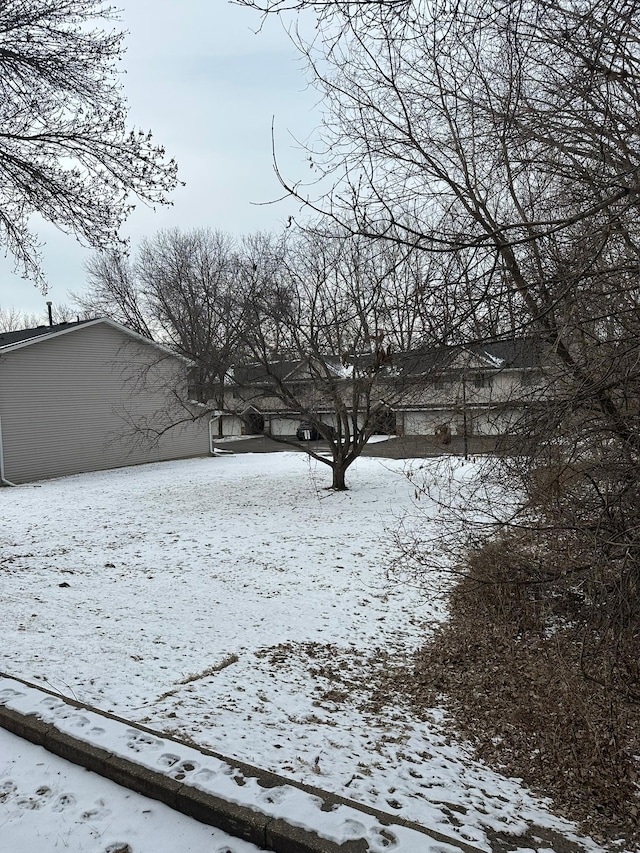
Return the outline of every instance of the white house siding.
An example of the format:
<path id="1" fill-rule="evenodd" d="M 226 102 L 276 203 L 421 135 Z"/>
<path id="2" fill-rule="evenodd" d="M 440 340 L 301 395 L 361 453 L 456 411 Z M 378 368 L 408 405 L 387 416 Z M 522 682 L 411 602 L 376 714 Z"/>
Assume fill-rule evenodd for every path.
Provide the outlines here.
<path id="1" fill-rule="evenodd" d="M 407 435 L 426 435 L 429 431 L 428 427 L 429 417 L 428 413 L 417 411 L 416 412 L 408 411 L 404 413 L 403 423 L 404 421 L 404 433 Z M 433 433 L 433 428 L 430 432 Z"/>
<path id="2" fill-rule="evenodd" d="M 506 435 L 511 431 L 519 415 L 519 411 L 514 409 L 509 409 L 503 410 L 495 409 L 483 412 L 473 413 L 471 433 L 478 435 Z"/>
<path id="3" fill-rule="evenodd" d="M 240 417 L 233 415 L 224 415 L 222 418 L 222 436 L 241 436 L 243 423 Z"/>
<path id="4" fill-rule="evenodd" d="M 271 416 L 269 425 L 270 433 L 276 436 L 291 436 L 295 435 L 298 426 L 300 422 L 300 417 L 291 418 Z"/>
<path id="5" fill-rule="evenodd" d="M 170 428 L 154 445 L 133 431 L 133 422 L 162 428 L 169 423 L 172 385 L 183 380 L 186 389 L 186 367 L 183 362 L 104 323 L 78 327 L 61 335 L 41 338 L 29 345 L 0 353 L 0 406 L 6 479 L 16 483 L 82 472 L 204 454 L 209 450 L 207 419 Z"/>
<path id="6" fill-rule="evenodd" d="M 429 411 L 428 410 L 422 411 L 418 410 L 414 411 L 409 410 L 404 412 L 404 432 L 406 436 L 417 435 L 434 435 L 436 428 L 444 423 L 449 423 L 451 426 L 455 417 L 453 412 L 445 410 Z"/>

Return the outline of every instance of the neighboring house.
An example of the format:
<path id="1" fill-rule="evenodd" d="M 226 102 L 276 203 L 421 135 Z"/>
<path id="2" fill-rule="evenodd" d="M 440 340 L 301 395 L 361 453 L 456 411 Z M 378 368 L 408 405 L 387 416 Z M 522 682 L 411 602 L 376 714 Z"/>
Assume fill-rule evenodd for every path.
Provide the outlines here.
<path id="1" fill-rule="evenodd" d="M 501 436 L 510 434 L 528 406 L 541 399 L 543 383 L 543 368 L 546 361 L 545 349 L 535 338 L 487 342 L 467 346 L 444 348 L 425 353 L 423 357 L 415 359 L 409 358 L 407 368 L 416 376 L 421 375 L 424 379 L 421 393 L 397 407 L 396 422 L 398 435 L 441 435 L 447 432 L 459 436 Z"/>
<path id="2" fill-rule="evenodd" d="M 429 436 L 497 436 L 509 434 L 525 409 L 534 400 L 540 400 L 544 348 L 534 339 L 521 339 L 425 350 L 396 354 L 381 374 L 377 389 L 380 399 L 390 402 L 380 413 L 378 429 L 380 433 Z M 258 365 L 236 366 L 229 377 L 225 402 L 226 415 L 221 418 L 223 435 L 237 435 L 263 431 L 278 436 L 294 436 L 298 424 L 305 414 L 287 407 L 273 391 L 273 383 Z M 301 397 L 313 400 L 313 365 L 303 358 L 297 361 L 282 360 L 270 368 Z M 323 357 L 323 366 L 330 369 L 345 387 L 345 399 L 349 399 L 350 372 L 338 356 Z M 318 417 L 331 426 L 335 426 L 333 408 L 319 394 L 310 406 Z"/>
<path id="3" fill-rule="evenodd" d="M 186 402 L 189 361 L 109 319 L 95 319 L 0 334 L 0 472 L 5 481 L 17 483 L 121 466 L 207 454 L 210 450 L 208 419 L 193 419 L 198 410 Z"/>
<path id="4" fill-rule="evenodd" d="M 300 421 L 304 414 L 284 404 L 274 391 L 274 381 L 281 380 L 287 387 L 291 387 L 297 395 L 305 398 L 310 407 L 327 422 L 331 423 L 331 406 L 322 398 L 323 394 L 314 375 L 313 366 L 308 359 L 282 359 L 270 365 L 271 376 L 267 377 L 261 365 L 236 365 L 229 374 L 226 386 L 224 411 L 228 413 L 222 416 L 222 431 L 224 435 L 256 434 L 263 431 L 273 436 L 294 436 Z M 323 358 L 323 363 L 339 383 L 345 377 L 345 372 L 337 355 Z"/>

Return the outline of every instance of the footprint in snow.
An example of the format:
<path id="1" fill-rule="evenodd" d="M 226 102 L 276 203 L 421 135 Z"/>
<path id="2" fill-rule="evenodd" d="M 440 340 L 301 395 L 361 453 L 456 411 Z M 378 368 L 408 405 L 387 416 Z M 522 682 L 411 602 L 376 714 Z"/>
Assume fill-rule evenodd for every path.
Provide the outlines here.
<path id="1" fill-rule="evenodd" d="M 62 812 L 76 804 L 76 799 L 74 795 L 69 793 L 63 793 L 57 797 L 52 806 L 52 810 L 55 812 Z"/>
<path id="2" fill-rule="evenodd" d="M 26 797 L 21 797 L 16 801 L 16 805 L 20 808 L 26 810 L 37 810 L 41 808 L 45 803 L 38 798 L 31 796 Z"/>
<path id="3" fill-rule="evenodd" d="M 341 828 L 344 830 L 344 834 L 347 839 L 353 840 L 366 837 L 366 827 L 361 822 L 351 819 L 347 819 L 341 824 Z"/>
<path id="4" fill-rule="evenodd" d="M 219 775 L 215 772 L 205 768 L 206 769 L 200 769 L 194 777 L 194 781 L 202 783 L 205 783 L 210 781 Z"/>
<path id="5" fill-rule="evenodd" d="M 157 748 L 163 745 L 162 741 L 161 741 L 143 733 L 135 730 L 127 730 L 126 734 L 128 738 L 125 745 L 130 749 L 136 752 L 140 752 L 150 747 L 155 747 Z"/>
<path id="6" fill-rule="evenodd" d="M 169 768 L 174 766 L 181 758 L 177 755 L 167 753 L 163 753 L 158 759 L 158 764 L 163 767 Z"/>
<path id="7" fill-rule="evenodd" d="M 289 795 L 289 791 L 283 786 L 273 788 L 264 790 L 259 796 L 259 801 L 272 804 L 280 804 Z"/>
<path id="8" fill-rule="evenodd" d="M 382 848 L 395 846 L 398 840 L 396 835 L 390 830 L 384 827 L 384 829 L 375 829 L 375 836 L 372 841 L 377 841 Z"/>
<path id="9" fill-rule="evenodd" d="M 98 819 L 108 816 L 111 812 L 106 806 L 105 802 L 101 799 L 98 799 L 92 808 L 88 809 L 81 814 L 79 819 L 82 821 L 86 821 Z"/>
<path id="10" fill-rule="evenodd" d="M 57 710 L 63 709 L 67 707 L 63 701 L 52 697 L 46 697 L 45 699 L 41 700 L 40 704 L 52 711 Z"/>
<path id="11" fill-rule="evenodd" d="M 0 803 L 4 802 L 11 798 L 17 791 L 17 786 L 12 780 L 8 779 L 0 783 Z"/>
<path id="12" fill-rule="evenodd" d="M 35 794 L 21 797 L 16 801 L 17 806 L 26 810 L 38 810 L 47 804 L 53 794 L 50 788 L 46 786 L 41 786 L 36 790 Z"/>
<path id="13" fill-rule="evenodd" d="M 197 769 L 199 765 L 186 761 L 188 762 L 182 762 L 179 766 L 174 769 L 173 776 L 176 780 L 180 781 L 186 777 L 190 773 Z"/>
<path id="14" fill-rule="evenodd" d="M 0 691 L 0 702 L 5 703 L 1 700 L 7 700 L 25 695 L 20 692 L 14 690 L 10 688 L 6 688 Z"/>

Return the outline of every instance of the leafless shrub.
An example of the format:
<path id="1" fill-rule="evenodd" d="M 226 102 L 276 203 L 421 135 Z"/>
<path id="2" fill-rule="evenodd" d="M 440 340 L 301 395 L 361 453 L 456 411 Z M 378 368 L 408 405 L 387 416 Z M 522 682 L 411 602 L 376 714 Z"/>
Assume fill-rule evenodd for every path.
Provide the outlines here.
<path id="1" fill-rule="evenodd" d="M 502 537 L 470 556 L 466 574 L 450 595 L 450 620 L 416 657 L 415 680 L 411 687 L 418 701 L 435 690 L 444 695 L 458 729 L 475 744 L 477 755 L 508 773 L 520 777 L 537 791 L 552 796 L 555 805 L 601 839 L 610 841 L 622 835 L 640 841 L 637 789 L 640 730 L 636 707 L 626 693 L 612 691 L 605 677 L 588 680 L 581 676 L 586 634 L 591 630 L 591 607 L 570 573 L 561 571 L 557 551 L 550 552 L 546 564 L 527 536 Z M 539 592 L 547 581 L 552 561 L 557 582 L 552 594 Z M 598 666 L 601 672 L 619 664 L 604 657 Z"/>

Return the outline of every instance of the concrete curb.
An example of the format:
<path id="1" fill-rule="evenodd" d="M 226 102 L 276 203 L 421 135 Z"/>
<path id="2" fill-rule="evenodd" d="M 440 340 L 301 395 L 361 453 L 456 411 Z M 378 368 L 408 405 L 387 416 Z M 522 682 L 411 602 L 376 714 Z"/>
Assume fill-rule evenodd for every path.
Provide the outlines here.
<path id="1" fill-rule="evenodd" d="M 83 767 L 147 797 L 153 798 L 186 815 L 274 853 L 366 853 L 370 848 L 365 837 L 338 844 L 310 831 L 241 804 L 206 792 L 162 773 L 147 768 L 60 730 L 53 724 L 32 713 L 25 714 L 8 707 L 0 699 L 0 726 L 5 729 L 75 764 Z M 384 827 L 397 826 L 417 833 L 424 838 L 424 851 L 483 853 L 479 848 L 398 817 L 280 776 L 183 741 L 56 693 L 17 677 L 0 672 L 0 676 L 62 701 L 71 708 L 89 712 L 162 740 L 171 742 L 219 760 L 238 771 L 247 779 L 255 779 L 260 787 L 266 789 L 287 786 L 320 799 L 322 812 L 330 812 L 342 805 L 373 818 Z"/>

